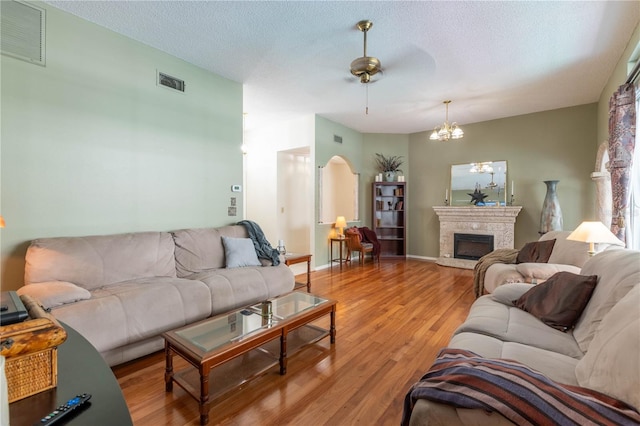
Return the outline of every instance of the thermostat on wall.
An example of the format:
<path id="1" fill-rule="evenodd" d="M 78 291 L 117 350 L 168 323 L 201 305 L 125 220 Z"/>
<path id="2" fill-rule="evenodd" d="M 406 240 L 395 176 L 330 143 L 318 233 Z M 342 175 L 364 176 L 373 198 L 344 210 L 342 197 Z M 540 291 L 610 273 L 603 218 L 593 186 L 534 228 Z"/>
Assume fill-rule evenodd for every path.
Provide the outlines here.
<path id="1" fill-rule="evenodd" d="M 233 192 L 241 192 L 242 190 L 242 186 L 240 185 L 232 185 L 231 190 Z"/>

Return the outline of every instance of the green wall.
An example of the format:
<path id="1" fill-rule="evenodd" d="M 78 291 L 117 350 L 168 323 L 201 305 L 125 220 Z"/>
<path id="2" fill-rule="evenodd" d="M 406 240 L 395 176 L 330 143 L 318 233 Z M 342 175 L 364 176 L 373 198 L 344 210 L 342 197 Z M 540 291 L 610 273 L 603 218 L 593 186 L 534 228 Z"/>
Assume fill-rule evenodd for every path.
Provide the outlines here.
<path id="1" fill-rule="evenodd" d="M 594 166 L 596 151 L 597 103 L 471 124 L 462 126 L 466 134 L 463 139 L 446 143 L 429 140 L 430 131 L 410 135 L 409 148 L 409 163 L 411 171 L 408 187 L 410 200 L 408 216 L 411 231 L 407 253 L 417 256 L 437 257 L 439 253 L 439 220 L 431 207 L 443 204 L 445 189 L 449 186 L 450 165 L 482 161 L 506 160 L 508 167 L 508 182 L 515 181 L 515 204 L 523 207 L 516 221 L 515 234 L 515 247 L 519 248 L 527 242 L 537 240 L 540 213 L 546 190 L 544 180 L 559 179 L 558 194 L 563 214 L 565 230 L 572 230 L 584 220 L 594 216 L 595 191 L 590 176 Z"/>
<path id="2" fill-rule="evenodd" d="M 343 157 L 351 167 L 353 173 L 361 173 L 359 201 L 360 213 L 360 223 L 348 222 L 348 226 L 361 226 L 362 220 L 367 211 L 367 206 L 364 202 L 363 183 L 363 177 L 362 173 L 363 167 L 362 153 L 363 147 L 363 135 L 354 130 L 316 115 L 315 126 L 315 168 L 314 172 L 315 204 L 315 242 L 314 265 L 326 265 L 330 263 L 329 256 L 329 238 L 333 231 L 333 224 L 324 224 L 318 223 L 319 219 L 317 206 L 319 198 L 318 185 L 318 167 L 326 165 L 330 158 L 337 155 Z M 342 143 L 335 143 L 334 135 L 342 136 Z M 336 251 L 339 246 L 335 245 Z"/>
<path id="3" fill-rule="evenodd" d="M 135 41 L 41 3 L 47 14 L 47 65 L 42 67 L 1 55 L 1 207 L 8 226 L 1 231 L 2 290 L 18 288 L 23 282 L 24 256 L 29 241 L 38 237 L 82 235 L 213 226 L 236 222 L 240 217 L 228 217 L 227 210 L 231 196 L 237 196 L 239 216 L 243 210 L 242 197 L 230 192 L 231 184 L 242 184 L 242 86 Z M 156 85 L 156 70 L 186 80 L 186 93 L 180 93 Z"/>

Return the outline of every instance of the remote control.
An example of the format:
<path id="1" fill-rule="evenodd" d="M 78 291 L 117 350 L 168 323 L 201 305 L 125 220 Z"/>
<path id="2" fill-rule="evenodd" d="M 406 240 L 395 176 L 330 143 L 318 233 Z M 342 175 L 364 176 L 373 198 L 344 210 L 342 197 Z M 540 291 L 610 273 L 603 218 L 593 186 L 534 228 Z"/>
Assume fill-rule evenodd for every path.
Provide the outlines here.
<path id="1" fill-rule="evenodd" d="M 62 419 L 69 416 L 72 413 L 76 412 L 79 408 L 87 403 L 91 397 L 91 394 L 82 393 L 76 396 L 57 408 L 51 413 L 45 416 L 37 423 L 33 426 L 47 426 L 52 425 Z"/>

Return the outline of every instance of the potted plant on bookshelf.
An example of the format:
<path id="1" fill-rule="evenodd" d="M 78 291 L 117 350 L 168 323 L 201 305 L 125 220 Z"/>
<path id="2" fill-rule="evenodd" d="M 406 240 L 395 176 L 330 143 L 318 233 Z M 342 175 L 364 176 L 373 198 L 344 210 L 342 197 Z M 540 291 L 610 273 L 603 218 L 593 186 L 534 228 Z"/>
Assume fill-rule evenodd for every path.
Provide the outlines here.
<path id="1" fill-rule="evenodd" d="M 387 157 L 380 153 L 376 153 L 376 164 L 380 172 L 382 172 L 386 182 L 391 182 L 395 181 L 396 174 L 403 171 L 399 168 L 403 163 L 402 156 L 391 156 Z"/>

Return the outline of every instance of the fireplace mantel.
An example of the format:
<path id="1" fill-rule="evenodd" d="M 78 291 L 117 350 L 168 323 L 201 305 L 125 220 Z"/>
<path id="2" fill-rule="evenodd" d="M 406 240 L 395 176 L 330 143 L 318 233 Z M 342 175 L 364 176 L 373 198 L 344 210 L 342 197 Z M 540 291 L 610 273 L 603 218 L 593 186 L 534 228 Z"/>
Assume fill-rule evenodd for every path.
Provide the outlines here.
<path id="1" fill-rule="evenodd" d="M 487 235 L 494 235 L 494 249 L 507 248 L 514 248 L 514 230 L 516 218 L 522 208 L 521 206 L 502 206 L 498 207 L 490 206 L 434 206 L 433 208 L 439 218 L 440 224 L 440 253 L 436 263 L 440 265 L 469 269 L 473 269 L 477 261 L 464 259 L 457 259 L 453 257 L 454 247 L 454 233 L 461 233 Z"/>

